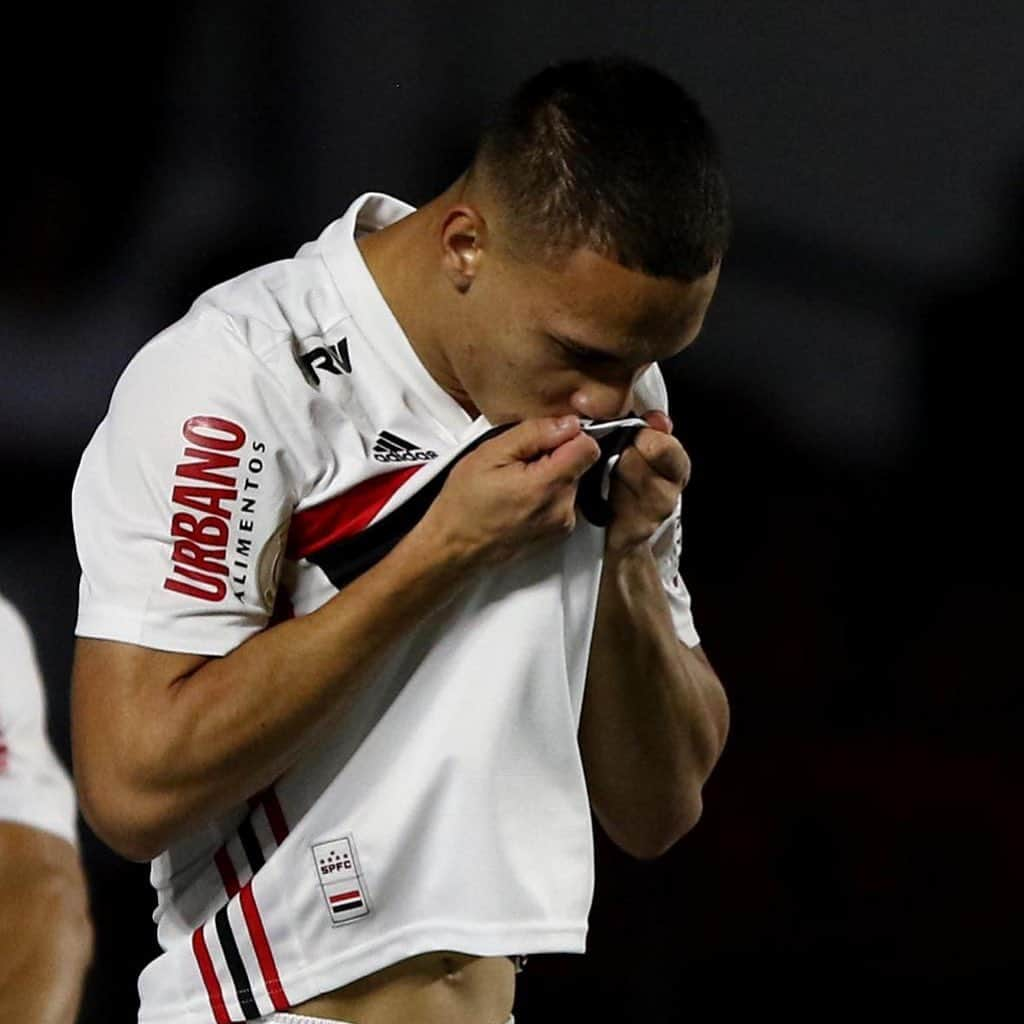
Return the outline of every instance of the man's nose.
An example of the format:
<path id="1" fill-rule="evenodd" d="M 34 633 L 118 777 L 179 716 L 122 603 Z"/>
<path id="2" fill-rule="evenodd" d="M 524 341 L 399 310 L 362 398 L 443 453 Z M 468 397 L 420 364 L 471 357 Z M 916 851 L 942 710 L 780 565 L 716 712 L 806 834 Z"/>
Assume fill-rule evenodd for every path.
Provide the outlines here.
<path id="1" fill-rule="evenodd" d="M 594 419 L 611 419 L 619 417 L 630 411 L 633 400 L 633 380 L 612 383 L 608 382 L 589 381 L 575 392 L 570 400 L 573 411 L 582 417 Z"/>

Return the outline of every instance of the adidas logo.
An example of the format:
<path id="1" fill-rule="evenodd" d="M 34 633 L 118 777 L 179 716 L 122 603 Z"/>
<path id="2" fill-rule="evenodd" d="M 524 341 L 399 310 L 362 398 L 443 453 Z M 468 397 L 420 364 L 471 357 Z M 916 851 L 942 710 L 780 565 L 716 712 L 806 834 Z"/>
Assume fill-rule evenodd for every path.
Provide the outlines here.
<path id="1" fill-rule="evenodd" d="M 382 431 L 373 446 L 374 459 L 381 462 L 417 462 L 428 461 L 437 457 L 437 452 L 432 450 L 424 450 L 388 431 Z"/>

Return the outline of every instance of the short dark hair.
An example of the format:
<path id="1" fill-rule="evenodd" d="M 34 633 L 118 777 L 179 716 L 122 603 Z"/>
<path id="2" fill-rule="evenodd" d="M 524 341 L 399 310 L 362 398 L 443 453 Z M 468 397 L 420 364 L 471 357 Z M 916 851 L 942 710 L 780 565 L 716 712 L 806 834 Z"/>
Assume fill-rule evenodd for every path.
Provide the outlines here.
<path id="1" fill-rule="evenodd" d="M 716 138 L 695 100 L 671 77 L 632 58 L 614 56 L 563 62 L 544 69 L 526 81 L 495 110 L 480 135 L 469 175 L 486 180 L 507 213 L 512 248 L 550 260 L 559 260 L 581 246 L 651 276 L 693 280 L 704 275 L 726 254 L 731 226 L 729 197 Z"/>

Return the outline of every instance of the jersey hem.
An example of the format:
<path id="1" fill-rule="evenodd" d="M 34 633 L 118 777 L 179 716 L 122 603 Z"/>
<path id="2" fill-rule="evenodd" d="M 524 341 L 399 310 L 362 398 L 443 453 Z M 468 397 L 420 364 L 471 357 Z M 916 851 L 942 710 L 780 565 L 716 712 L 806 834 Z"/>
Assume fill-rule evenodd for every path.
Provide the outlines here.
<path id="1" fill-rule="evenodd" d="M 109 606 L 94 606 L 80 610 L 75 629 L 75 635 L 80 637 L 118 641 L 170 652 L 212 656 L 224 656 L 264 629 L 265 625 L 239 622 L 228 633 L 229 626 L 219 617 L 207 630 L 194 628 L 187 632 L 183 631 L 180 619 L 163 629 L 133 611 Z"/>
<path id="2" fill-rule="evenodd" d="M 69 823 L 56 814 L 39 813 L 38 808 L 10 806 L 0 799 L 0 824 L 13 824 L 32 828 L 55 836 L 68 842 L 77 849 L 78 845 L 77 827 Z"/>
<path id="3" fill-rule="evenodd" d="M 446 950 L 480 956 L 535 955 L 549 953 L 585 953 L 587 924 L 566 924 L 550 926 L 496 924 L 471 928 L 427 922 L 393 932 L 379 941 L 365 944 L 354 951 L 346 950 L 344 955 L 310 965 L 307 969 L 290 975 L 283 985 L 292 1006 L 346 985 L 394 963 L 424 953 Z M 151 1011 L 141 1006 L 137 1024 L 209 1024 L 214 1019 L 206 998 Z M 269 994 L 265 985 L 253 985 L 253 994 L 267 1015 L 271 1013 Z"/>

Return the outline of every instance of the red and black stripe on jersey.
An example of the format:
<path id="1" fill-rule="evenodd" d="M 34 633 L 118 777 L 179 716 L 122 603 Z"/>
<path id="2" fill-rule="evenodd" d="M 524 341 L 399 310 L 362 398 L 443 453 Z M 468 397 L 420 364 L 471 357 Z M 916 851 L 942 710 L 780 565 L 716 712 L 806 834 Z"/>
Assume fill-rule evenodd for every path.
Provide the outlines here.
<path id="1" fill-rule="evenodd" d="M 266 856 L 253 825 L 253 814 L 263 809 L 275 846 L 279 846 L 290 832 L 274 788 L 269 788 L 249 798 L 250 811 L 236 830 L 246 862 L 241 865 L 248 877 L 244 884 L 240 884 L 239 871 L 231 857 L 227 839 L 213 856 L 229 900 L 214 914 L 214 929 L 223 959 L 244 1020 L 254 1020 L 270 1012 L 288 1009 L 290 1004 L 282 985 L 273 954 L 252 889 L 252 879 L 265 862 Z M 194 930 L 192 938 L 193 954 L 204 984 L 216 1024 L 231 1024 L 232 1019 L 204 932 L 205 925 Z M 227 911 L 232 900 L 237 900 L 246 926 L 247 939 L 251 945 L 273 1008 L 260 1009 Z"/>
<path id="2" fill-rule="evenodd" d="M 339 590 L 378 563 L 423 517 L 443 487 L 455 465 L 482 444 L 509 429 L 513 424 L 505 424 L 491 429 L 473 440 L 421 488 L 378 522 L 371 521 L 390 498 L 419 467 L 407 468 L 373 478 L 333 500 L 297 515 L 290 530 L 288 553 L 292 559 L 304 558 L 320 567 Z M 611 519 L 611 505 L 602 492 L 605 469 L 610 459 L 619 455 L 632 441 L 639 427 L 634 425 L 620 427 L 597 439 L 601 452 L 600 458 L 580 479 L 577 495 L 580 512 L 595 526 L 607 526 Z"/>

